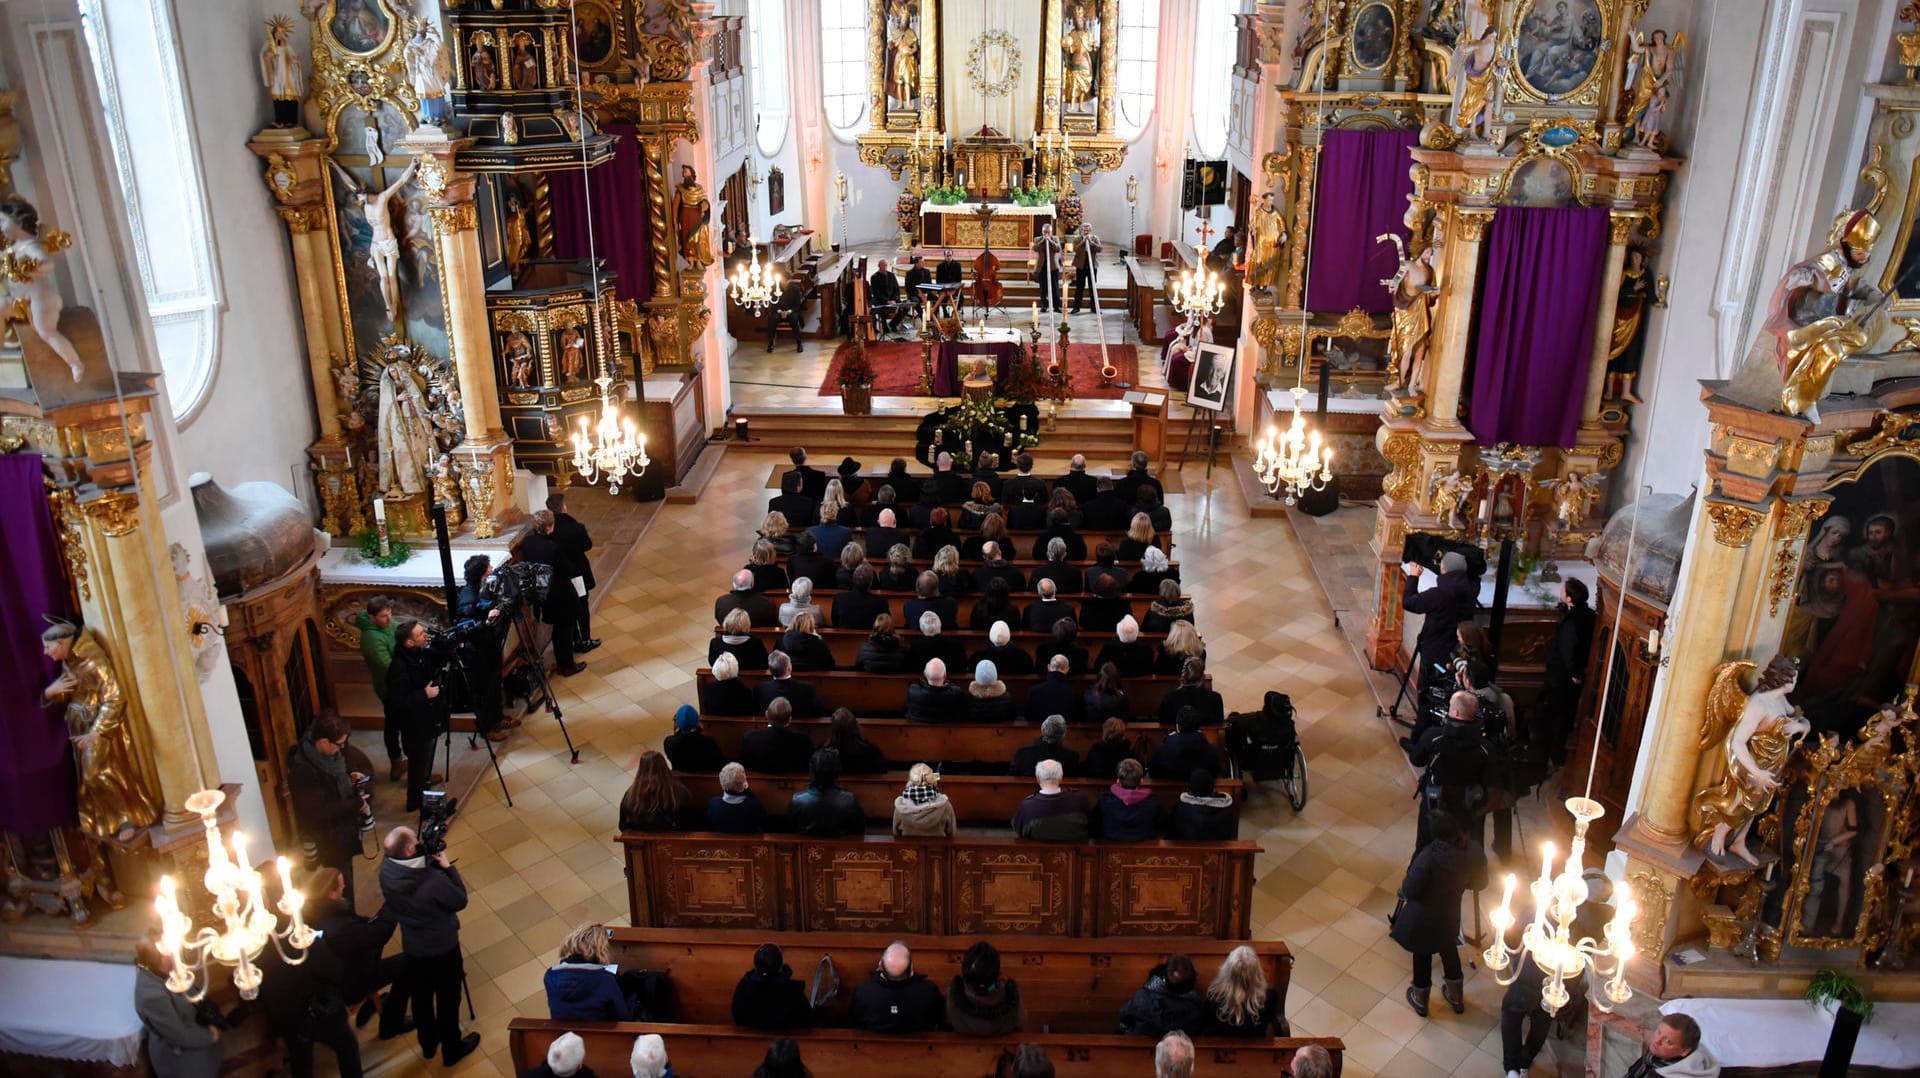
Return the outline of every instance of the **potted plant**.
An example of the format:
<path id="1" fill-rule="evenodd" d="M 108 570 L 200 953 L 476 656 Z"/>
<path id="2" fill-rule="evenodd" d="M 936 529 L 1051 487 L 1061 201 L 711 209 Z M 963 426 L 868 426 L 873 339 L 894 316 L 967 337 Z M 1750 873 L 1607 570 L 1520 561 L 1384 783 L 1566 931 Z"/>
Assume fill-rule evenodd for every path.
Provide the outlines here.
<path id="1" fill-rule="evenodd" d="M 844 415 L 870 415 L 872 407 L 872 387 L 875 377 L 874 369 L 867 355 L 865 342 L 856 336 L 852 343 L 851 350 L 837 375 L 837 380 L 842 396 Z"/>
<path id="2" fill-rule="evenodd" d="M 1847 974 L 1834 969 L 1824 969 L 1812 976 L 1804 996 L 1812 1006 L 1823 1009 L 1837 1006 L 1825 1055 L 1819 1073 L 1824 1078 L 1829 1075 L 1840 1076 L 1848 1073 L 1861 1026 L 1871 1020 L 1874 1009 L 1873 1002 L 1862 985 Z"/>

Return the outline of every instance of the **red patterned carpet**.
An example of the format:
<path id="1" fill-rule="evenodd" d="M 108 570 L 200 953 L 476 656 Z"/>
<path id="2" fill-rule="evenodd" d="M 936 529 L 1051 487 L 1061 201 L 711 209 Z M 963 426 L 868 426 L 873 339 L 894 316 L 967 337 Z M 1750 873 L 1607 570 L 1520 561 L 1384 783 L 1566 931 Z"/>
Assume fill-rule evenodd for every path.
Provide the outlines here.
<path id="1" fill-rule="evenodd" d="M 918 396 L 921 373 L 921 345 L 917 342 L 876 342 L 867 346 L 868 357 L 875 370 L 874 396 Z M 1125 391 L 1112 384 L 1103 387 L 1101 377 L 1101 346 L 1096 344 L 1070 344 L 1068 348 L 1068 366 L 1073 395 L 1078 399 L 1119 399 Z M 1118 371 L 1114 382 L 1138 383 L 1138 352 L 1132 344 L 1114 344 L 1106 347 L 1109 360 Z M 841 342 L 818 390 L 821 396 L 840 396 L 838 376 L 852 342 Z M 1043 361 L 1050 361 L 1055 345 L 1042 344 Z"/>

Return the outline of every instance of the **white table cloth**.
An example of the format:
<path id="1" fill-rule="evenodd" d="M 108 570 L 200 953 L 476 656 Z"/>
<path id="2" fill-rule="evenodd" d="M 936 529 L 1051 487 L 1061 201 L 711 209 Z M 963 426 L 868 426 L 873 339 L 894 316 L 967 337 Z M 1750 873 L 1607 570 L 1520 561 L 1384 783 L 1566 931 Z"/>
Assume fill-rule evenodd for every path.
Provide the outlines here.
<path id="1" fill-rule="evenodd" d="M 1724 1067 L 1772 1067 L 1822 1060 L 1833 1021 L 1832 1012 L 1816 1008 L 1802 1000 L 1715 998 L 1682 998 L 1663 1003 L 1662 1014 L 1685 1013 L 1701 1025 L 1702 1041 Z M 1920 1003 L 1876 1003 L 1873 1021 L 1862 1027 L 1853 1057 L 1855 1066 L 1893 1069 L 1920 1068 Z"/>
<path id="2" fill-rule="evenodd" d="M 135 968 L 128 964 L 0 957 L 0 1050 L 47 1058 L 107 1062 L 120 1067 L 138 1063 L 143 1028 L 133 1006 Z"/>

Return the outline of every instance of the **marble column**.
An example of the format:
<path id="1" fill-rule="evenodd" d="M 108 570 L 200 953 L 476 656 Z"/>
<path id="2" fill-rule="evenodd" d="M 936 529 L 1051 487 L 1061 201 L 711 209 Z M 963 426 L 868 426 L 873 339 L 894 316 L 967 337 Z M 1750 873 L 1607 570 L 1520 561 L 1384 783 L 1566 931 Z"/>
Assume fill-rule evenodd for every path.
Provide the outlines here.
<path id="1" fill-rule="evenodd" d="M 1612 345 L 1614 308 L 1622 284 L 1628 239 L 1639 218 L 1635 215 L 1615 213 L 1610 216 L 1610 239 L 1601 286 L 1595 301 L 1599 314 L 1595 321 L 1594 338 L 1581 412 L 1581 427 L 1589 429 L 1598 428 L 1606 374 Z"/>
<path id="2" fill-rule="evenodd" d="M 336 281 L 338 265 L 329 228 L 325 140 L 318 138 L 286 139 L 280 131 L 268 130 L 247 144 L 267 164 L 266 183 L 276 202 L 276 211 L 288 227 L 321 445 L 336 449 L 341 442 L 341 411 L 332 370 L 334 360 L 352 361 L 347 355 Z"/>
<path id="3" fill-rule="evenodd" d="M 1446 257 L 1426 361 L 1425 387 L 1430 424 L 1439 428 L 1459 428 L 1458 412 L 1468 359 L 1467 351 L 1475 308 L 1483 241 L 1496 211 L 1492 207 L 1454 207 L 1445 246 Z"/>
<path id="4" fill-rule="evenodd" d="M 697 280 L 691 270 L 684 276 L 679 321 L 690 337 L 708 429 L 718 426 L 731 405 L 730 358 L 736 344 L 724 317 L 726 289 L 725 265 L 718 259 L 699 270 Z M 722 23 L 711 17 L 712 4 L 696 4 L 694 60 L 688 73 L 695 130 L 710 133 L 716 130 L 709 74 L 712 61 L 712 42 Z M 809 95 L 796 108 L 803 146 L 814 147 L 801 160 L 801 198 L 811 207 L 824 201 L 822 191 L 826 183 L 818 149 L 825 127 L 816 61 Z M 707 183 L 710 197 L 718 194 L 719 170 L 712 137 L 686 140 L 683 157 Z M 801 8 L 814 8 L 788 24 L 807 44 L 795 47 L 813 50 L 816 60 L 820 31 L 816 6 L 802 3 Z M 661 445 L 674 439 L 672 429 L 653 433 Z M 825 230 L 820 230 L 814 242 L 824 243 Z"/>

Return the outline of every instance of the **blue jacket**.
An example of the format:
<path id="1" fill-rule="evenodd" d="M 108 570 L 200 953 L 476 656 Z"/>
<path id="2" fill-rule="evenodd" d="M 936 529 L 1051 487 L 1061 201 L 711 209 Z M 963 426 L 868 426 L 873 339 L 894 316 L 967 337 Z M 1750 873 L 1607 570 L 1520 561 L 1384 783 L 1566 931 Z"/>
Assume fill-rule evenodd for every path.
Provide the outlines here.
<path id="1" fill-rule="evenodd" d="M 1133 842 L 1151 841 L 1156 838 L 1156 823 L 1160 807 L 1159 798 L 1146 788 L 1127 790 L 1115 782 L 1097 803 L 1098 830 L 1099 836 L 1110 841 Z"/>
<path id="2" fill-rule="evenodd" d="M 551 1018 L 555 1020 L 598 1021 L 631 1021 L 636 1017 L 614 974 L 604 966 L 586 963 L 562 962 L 546 971 L 544 981 Z"/>

